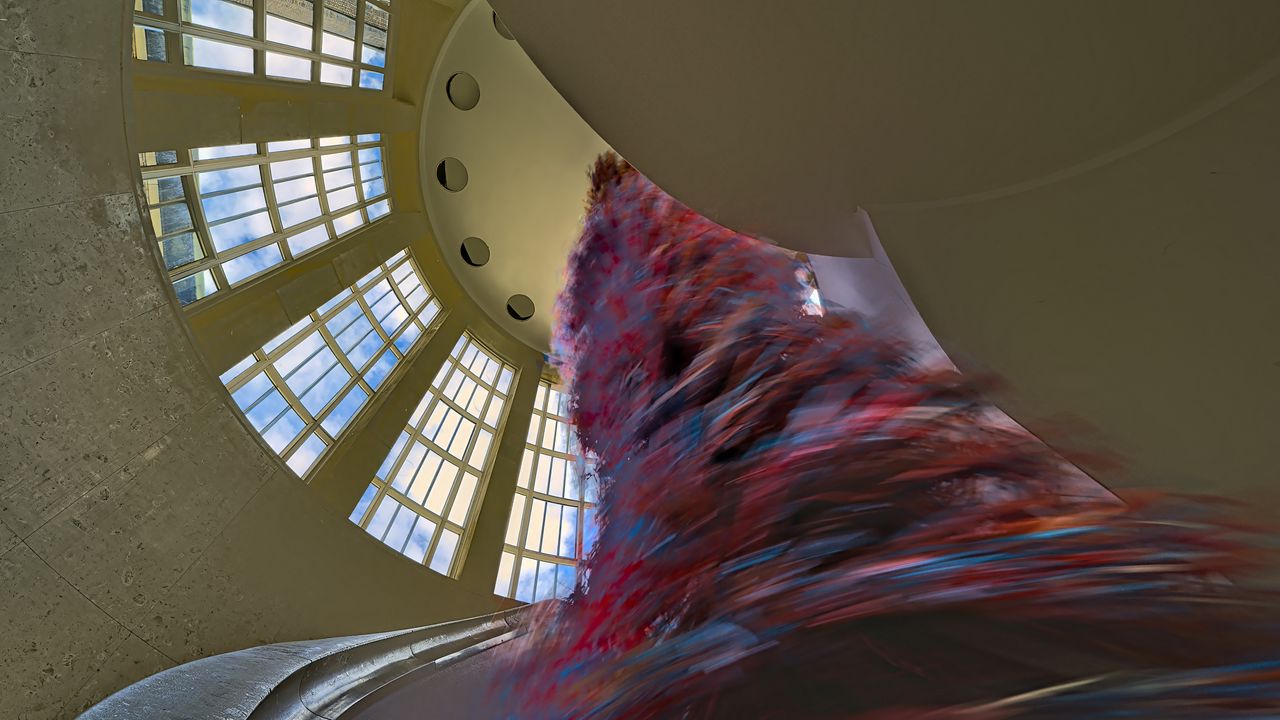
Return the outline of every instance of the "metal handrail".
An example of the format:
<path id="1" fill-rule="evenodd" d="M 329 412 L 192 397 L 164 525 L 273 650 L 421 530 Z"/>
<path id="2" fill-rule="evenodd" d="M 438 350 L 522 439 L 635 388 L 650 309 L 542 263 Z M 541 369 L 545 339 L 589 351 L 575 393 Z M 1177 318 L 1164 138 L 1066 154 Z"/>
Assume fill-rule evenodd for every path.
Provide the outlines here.
<path id="1" fill-rule="evenodd" d="M 344 712 L 381 689 L 413 673 L 444 668 L 523 634 L 524 607 L 488 615 L 401 631 L 260 646 L 193 661 L 146 678 L 104 699 L 81 716 L 88 720 L 137 720 L 180 717 L 192 720 L 243 718 L 250 720 L 338 720 Z"/>

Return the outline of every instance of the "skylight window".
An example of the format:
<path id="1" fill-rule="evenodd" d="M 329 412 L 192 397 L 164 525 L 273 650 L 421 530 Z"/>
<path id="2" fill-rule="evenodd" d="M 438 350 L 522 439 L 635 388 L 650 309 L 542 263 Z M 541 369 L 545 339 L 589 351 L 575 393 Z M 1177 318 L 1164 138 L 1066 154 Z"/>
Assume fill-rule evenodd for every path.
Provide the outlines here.
<path id="1" fill-rule="evenodd" d="M 144 153 L 140 159 L 148 213 L 179 300 L 186 305 L 245 281 L 383 217 L 390 212 L 379 133 L 343 137 L 199 148 L 186 152 Z"/>
<path id="2" fill-rule="evenodd" d="M 573 589 L 577 576 L 577 563 L 594 546 L 596 539 L 595 503 L 596 491 L 590 463 L 576 454 L 577 439 L 567 419 L 566 394 L 544 379 L 539 385 L 500 563 L 495 593 L 527 602 L 566 596 Z"/>
<path id="3" fill-rule="evenodd" d="M 423 564 L 440 573 L 456 577 L 460 571 L 465 544 L 485 486 L 515 375 L 514 368 L 480 346 L 469 334 L 461 336 L 349 518 L 375 538 L 414 561 Z"/>
<path id="4" fill-rule="evenodd" d="M 257 75 L 281 80 L 311 82 L 379 90 L 384 88 L 391 6 L 390 0 L 135 0 L 134 57 L 140 60 L 168 62 L 180 57 L 186 66 L 218 71 Z"/>
<path id="5" fill-rule="evenodd" d="M 402 251 L 222 375 L 221 379 L 250 423 L 300 477 L 306 477 L 320 457 L 342 434 L 398 365 L 429 333 L 442 310 L 407 253 Z"/>

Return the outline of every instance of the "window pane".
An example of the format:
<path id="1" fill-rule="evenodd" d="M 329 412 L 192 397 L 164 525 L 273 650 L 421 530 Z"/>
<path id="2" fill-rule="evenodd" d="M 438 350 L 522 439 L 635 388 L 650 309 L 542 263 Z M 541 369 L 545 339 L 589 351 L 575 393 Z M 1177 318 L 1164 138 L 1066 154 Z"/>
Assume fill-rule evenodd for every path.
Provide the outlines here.
<path id="1" fill-rule="evenodd" d="M 349 67 L 327 63 L 322 63 L 320 78 L 322 83 L 350 86 L 352 81 L 352 69 Z M 326 33 L 326 45 L 329 36 Z"/>
<path id="2" fill-rule="evenodd" d="M 300 139 L 299 140 L 268 142 L 267 147 L 269 152 L 280 152 L 292 150 L 307 149 L 311 148 L 311 140 Z"/>
<path id="3" fill-rule="evenodd" d="M 363 225 L 363 220 L 360 215 L 359 211 L 351 213 L 335 218 L 333 222 L 335 230 L 338 235 L 342 235 Z"/>
<path id="4" fill-rule="evenodd" d="M 133 36 L 133 52 L 136 59 L 149 61 L 168 62 L 168 57 L 166 33 L 160 29 L 135 25 Z"/>
<path id="5" fill-rule="evenodd" d="M 265 71 L 268 76 L 310 81 L 312 72 L 312 61 L 292 55 L 267 51 L 265 55 Z"/>
<path id="6" fill-rule="evenodd" d="M 226 0 L 182 0 L 182 20 L 247 36 L 253 36 L 253 13 L 251 0 L 241 0 L 237 3 Z"/>
<path id="7" fill-rule="evenodd" d="M 501 556 L 499 569 L 494 592 L 499 595 L 507 596 L 511 594 L 510 588 L 515 557 L 512 553 L 504 552 Z"/>
<path id="8" fill-rule="evenodd" d="M 160 241 L 160 247 L 165 262 L 166 268 L 171 270 L 203 258 L 204 253 L 196 234 L 188 232 L 166 238 Z"/>
<path id="9" fill-rule="evenodd" d="M 226 218 L 243 215 L 265 208 L 266 204 L 265 196 L 261 187 L 254 187 L 249 189 L 232 192 L 211 197 L 202 197 L 201 204 L 208 222 L 213 223 Z"/>
<path id="10" fill-rule="evenodd" d="M 310 176 L 314 171 L 314 163 L 309 157 L 296 159 L 272 162 L 270 168 L 272 178 L 277 181 L 300 176 Z"/>
<path id="11" fill-rule="evenodd" d="M 348 430 L 353 420 L 401 358 L 390 349 L 391 342 L 376 333 L 373 319 L 356 300 L 362 296 L 348 288 L 262 347 L 259 351 L 220 377 L 224 383 L 232 383 L 251 368 L 274 367 L 274 376 L 260 369 L 247 381 L 237 385 L 233 398 L 274 450 L 282 454 L 296 446 L 285 462 L 304 475 L 325 449 L 327 441 Z M 394 471 L 392 486 L 404 493 L 429 450 L 424 444 L 411 441 L 412 434 L 406 429 L 389 452 L 373 481 L 379 486 Z M 343 362 L 371 343 L 368 366 L 364 371 L 364 384 L 357 383 Z M 393 266 L 384 263 L 373 271 L 371 287 L 381 284 L 389 288 Z M 443 512 L 458 470 L 450 463 L 449 484 L 439 507 Z M 406 266 L 414 284 L 423 283 L 415 265 Z M 279 251 L 274 243 L 250 252 Z M 328 436 L 315 434 L 321 428 Z M 403 451 L 405 458 L 396 469 Z"/>
<path id="12" fill-rule="evenodd" d="M 316 198 L 309 198 L 280 206 L 279 211 L 282 227 L 289 228 L 321 216 L 322 212 L 319 202 Z"/>
<path id="13" fill-rule="evenodd" d="M 257 152 L 257 146 L 253 144 L 240 144 L 234 145 L 208 147 L 193 149 L 191 152 L 193 160 L 205 160 L 252 155 Z"/>
<path id="14" fill-rule="evenodd" d="M 350 515 L 349 519 L 354 522 L 360 522 L 376 494 L 378 489 L 376 485 L 370 484 L 367 488 Z"/>
<path id="15" fill-rule="evenodd" d="M 402 439 L 387 455 L 371 482 L 383 488 L 385 482 L 411 504 L 417 514 L 432 521 L 438 533 L 429 566 L 440 572 L 451 572 L 464 535 L 479 499 L 482 475 L 492 454 L 488 450 L 494 440 L 493 432 L 482 430 L 455 401 L 467 380 L 470 397 L 484 396 L 490 391 L 458 369 L 460 362 L 455 356 L 445 360 L 434 384 L 419 401 L 402 433 Z M 374 328 L 369 313 L 385 305 L 390 308 L 383 318 L 397 317 L 396 312 L 405 312 L 392 287 L 392 281 L 398 286 L 426 290 L 414 267 L 399 262 L 402 252 L 391 261 L 397 263 L 386 275 L 369 279 L 360 295 L 371 309 L 356 321 L 335 314 L 331 320 L 345 333 L 354 329 Z M 391 349 L 384 349 L 365 374 L 366 381 L 374 387 L 383 366 L 398 362 L 399 358 Z M 465 334 L 461 344 L 475 349 L 467 355 L 500 367 L 504 364 L 478 347 Z M 396 470 L 396 458 L 406 445 L 405 458 Z M 476 442 L 483 446 L 477 451 L 469 450 Z M 422 307 L 435 307 L 434 299 Z M 407 546 L 402 552 L 413 556 Z M 383 337 L 370 332 L 370 337 Z M 469 459 L 471 471 L 464 458 Z"/>
<path id="16" fill-rule="evenodd" d="M 332 436 L 337 436 L 360 409 L 364 404 L 368 396 L 359 386 L 355 386 L 348 392 L 322 423 L 322 427 Z"/>
<path id="17" fill-rule="evenodd" d="M 381 49 L 365 44 L 362 48 L 361 62 L 365 64 L 381 67 L 385 67 L 385 52 Z"/>
<path id="18" fill-rule="evenodd" d="M 536 566 L 531 575 L 537 587 L 532 590 L 517 584 L 516 599 L 564 597 L 572 592 L 577 576 L 576 561 L 593 547 L 598 532 L 594 522 L 594 492 L 583 493 L 578 476 L 591 471 L 590 464 L 567 452 L 574 449 L 572 426 L 554 417 L 567 411 L 567 394 L 543 380 L 537 388 L 533 412 L 504 543 L 504 551 L 524 568 L 526 562 L 535 561 L 526 554 L 532 552 L 564 558 L 556 561 L 535 560 Z M 495 373 L 478 359 L 474 364 L 485 378 L 492 378 L 502 389 L 509 389 L 515 377 L 506 367 Z M 537 495 L 550 495 L 564 500 L 552 502 Z"/>
<path id="19" fill-rule="evenodd" d="M 236 168 L 213 171 L 198 172 L 195 177 L 200 193 L 206 194 L 243 188 L 255 187 L 261 184 L 262 179 L 259 169 L 255 164 Z"/>
<path id="20" fill-rule="evenodd" d="M 282 453 L 287 445 L 295 439 L 305 427 L 305 424 L 295 411 L 290 409 L 286 411 L 263 433 L 263 437 L 271 448 L 278 453 Z"/>
<path id="21" fill-rule="evenodd" d="M 141 167 L 146 168 L 177 164 L 177 156 L 176 151 L 168 150 L 170 151 L 162 151 L 146 152 L 138 154 Z"/>
<path id="22" fill-rule="evenodd" d="M 174 281 L 174 289 L 181 304 L 185 305 L 196 301 L 216 292 L 218 288 L 211 272 L 205 270 L 190 276 Z"/>
<path id="23" fill-rule="evenodd" d="M 199 36 L 183 35 L 184 57 L 186 64 L 198 67 L 246 73 L 252 73 L 254 69 L 254 51 L 248 47 L 207 39 Z"/>
<path id="24" fill-rule="evenodd" d="M 437 525 L 427 518 L 419 517 L 406 545 L 403 551 L 405 556 L 416 562 L 420 563 L 424 560 Z"/>
<path id="25" fill-rule="evenodd" d="M 458 544 L 459 536 L 448 529 L 442 531 L 430 568 L 435 571 L 444 574 L 448 573 Z"/>
<path id="26" fill-rule="evenodd" d="M 274 192 L 277 202 L 286 203 L 303 198 L 314 197 L 318 191 L 314 177 L 310 176 L 306 176 L 295 179 L 274 183 Z"/>
<path id="27" fill-rule="evenodd" d="M 223 268 L 229 282 L 233 284 L 257 274 L 282 262 L 283 258 L 279 246 L 272 244 L 250 252 L 228 261 L 223 264 Z"/>
<path id="28" fill-rule="evenodd" d="M 277 2 L 268 4 L 270 12 L 266 16 L 265 33 L 268 41 L 284 44 L 308 50 L 313 48 L 313 32 L 310 26 L 312 15 L 309 0 L 298 0 L 294 3 Z M 293 19 L 286 19 L 271 13 L 281 11 L 288 12 L 296 6 L 298 10 L 290 14 Z"/>
<path id="29" fill-rule="evenodd" d="M 301 477 L 306 475 L 327 447 L 322 439 L 313 434 L 305 440 L 287 461 L 287 465 L 297 474 Z"/>
<path id="30" fill-rule="evenodd" d="M 221 252 L 270 234 L 273 230 L 268 213 L 262 212 L 210 227 L 210 234 L 216 250 Z"/>

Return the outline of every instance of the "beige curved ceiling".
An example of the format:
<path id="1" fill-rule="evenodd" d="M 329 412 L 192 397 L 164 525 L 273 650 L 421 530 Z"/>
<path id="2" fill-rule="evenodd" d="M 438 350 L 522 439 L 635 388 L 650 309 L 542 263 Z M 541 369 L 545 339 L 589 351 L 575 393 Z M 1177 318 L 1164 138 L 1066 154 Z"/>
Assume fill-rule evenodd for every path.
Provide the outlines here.
<path id="1" fill-rule="evenodd" d="M 1020 188 L 1133 147 L 1202 107 L 1273 55 L 1280 27 L 1280 3 L 1269 0 L 970 0 L 944 3 L 915 0 L 704 0 L 596 1 L 552 0 L 493 0 L 516 37 L 565 97 L 614 147 L 670 193 L 723 224 L 814 253 L 867 256 L 858 232 L 857 209 L 941 201 Z"/>
<path id="2" fill-rule="evenodd" d="M 495 27 L 491 8 L 478 0 L 464 10 L 445 43 L 431 79 L 423 117 L 422 167 L 425 204 L 444 258 L 463 287 L 497 324 L 537 349 L 547 349 L 554 300 L 561 286 L 566 257 L 581 228 L 589 165 L 607 146 L 543 77 L 516 42 L 503 37 Z M 471 110 L 459 110 L 447 97 L 447 80 L 460 71 L 473 76 L 479 87 L 479 100 Z M 466 168 L 468 184 L 459 192 L 448 191 L 437 182 L 436 165 L 445 157 L 457 158 Z M 464 262 L 459 248 L 467 237 L 480 237 L 490 248 L 490 259 L 483 267 L 473 267 Z M 505 311 L 508 298 L 521 293 L 534 301 L 535 313 L 528 321 L 516 321 Z"/>
<path id="3" fill-rule="evenodd" d="M 1280 212 L 1280 3 L 1273 0 L 814 0 L 786 3 L 767 0 L 652 0 L 648 3 L 492 0 L 517 38 L 565 97 L 618 150 L 665 189 L 720 222 L 822 255 L 856 254 L 861 205 L 924 321 L 961 370 L 990 370 L 1008 382 L 996 398 L 1008 413 L 1110 487 L 1144 486 L 1232 495 L 1274 512 L 1280 496 L 1280 282 Z"/>

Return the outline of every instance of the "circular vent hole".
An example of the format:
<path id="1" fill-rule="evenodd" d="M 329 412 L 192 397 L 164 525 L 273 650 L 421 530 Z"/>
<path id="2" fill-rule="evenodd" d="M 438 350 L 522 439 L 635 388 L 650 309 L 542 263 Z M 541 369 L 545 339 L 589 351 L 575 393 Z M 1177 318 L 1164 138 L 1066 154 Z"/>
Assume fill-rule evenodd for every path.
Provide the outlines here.
<path id="1" fill-rule="evenodd" d="M 529 319 L 534 315 L 535 309 L 534 303 L 527 295 L 520 294 L 509 297 L 506 307 L 508 314 L 514 319 L 520 321 L 525 321 Z"/>
<path id="2" fill-rule="evenodd" d="M 446 85 L 446 93 L 452 104 L 459 109 L 465 111 L 472 109 L 478 104 L 480 97 L 480 89 L 478 83 L 473 76 L 465 72 L 458 72 L 451 76 Z"/>
<path id="3" fill-rule="evenodd" d="M 488 263 L 490 258 L 490 250 L 486 242 L 477 237 L 469 237 L 462 242 L 460 251 L 464 262 L 474 267 L 481 267 Z"/>
<path id="4" fill-rule="evenodd" d="M 436 171 L 437 179 L 442 186 L 451 191 L 458 192 L 465 188 L 469 179 L 467 169 L 457 158 L 447 157 L 438 164 Z"/>
<path id="5" fill-rule="evenodd" d="M 493 23 L 496 30 L 501 36 L 508 40 L 515 40 L 514 36 L 509 29 L 496 12 L 493 12 Z"/>

